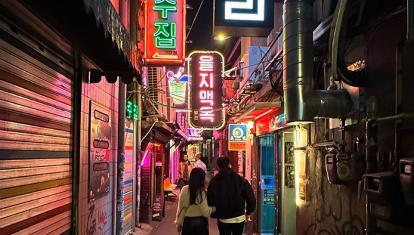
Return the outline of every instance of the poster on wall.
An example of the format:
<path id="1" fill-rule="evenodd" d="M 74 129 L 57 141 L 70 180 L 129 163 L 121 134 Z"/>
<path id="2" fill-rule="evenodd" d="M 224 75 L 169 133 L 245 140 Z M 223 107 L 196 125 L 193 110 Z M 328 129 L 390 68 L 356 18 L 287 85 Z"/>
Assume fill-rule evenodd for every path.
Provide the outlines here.
<path id="1" fill-rule="evenodd" d="M 90 103 L 89 122 L 89 182 L 89 201 L 95 200 L 104 196 L 110 192 L 110 163 L 112 159 L 111 154 L 111 144 L 112 132 L 110 112 L 109 109 L 103 107 L 91 101 Z"/>
<path id="2" fill-rule="evenodd" d="M 247 125 L 243 124 L 229 124 L 228 139 L 228 150 L 231 151 L 244 151 L 246 150 L 247 130 Z"/>

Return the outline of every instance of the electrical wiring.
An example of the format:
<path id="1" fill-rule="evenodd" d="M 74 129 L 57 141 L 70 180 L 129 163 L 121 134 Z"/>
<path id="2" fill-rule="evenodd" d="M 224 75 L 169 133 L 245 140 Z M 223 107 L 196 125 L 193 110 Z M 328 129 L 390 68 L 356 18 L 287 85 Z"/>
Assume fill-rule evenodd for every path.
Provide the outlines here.
<path id="1" fill-rule="evenodd" d="M 191 32 L 196 20 L 197 20 L 198 15 L 203 5 L 204 1 L 205 0 L 202 0 L 199 6 L 195 16 L 188 32 L 186 36 L 186 41 L 189 36 Z"/>
<path id="2" fill-rule="evenodd" d="M 244 69 L 252 67 L 257 66 L 263 63 L 269 62 L 272 60 L 262 60 L 258 63 L 257 63 L 241 67 L 240 69 Z M 158 84 L 162 81 L 163 81 L 164 78 L 166 78 L 166 74 L 165 72 L 163 76 L 161 76 L 160 81 L 159 79 L 156 85 L 157 88 L 158 86 Z M 148 86 L 145 88 L 149 90 L 154 89 L 155 86 L 153 85 L 149 86 Z M 224 74 L 222 73 L 218 73 L 214 75 L 218 76 L 222 76 Z M 159 86 L 162 87 L 167 87 L 165 86 Z"/>

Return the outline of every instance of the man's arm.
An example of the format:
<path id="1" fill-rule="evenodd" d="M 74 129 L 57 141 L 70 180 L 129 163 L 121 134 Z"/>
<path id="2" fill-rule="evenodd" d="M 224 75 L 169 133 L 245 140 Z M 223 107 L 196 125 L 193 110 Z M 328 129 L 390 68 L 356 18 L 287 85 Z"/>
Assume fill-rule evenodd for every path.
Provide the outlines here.
<path id="1" fill-rule="evenodd" d="M 207 201 L 209 206 L 216 206 L 215 199 L 215 180 L 214 178 L 210 181 L 207 191 Z"/>
<path id="2" fill-rule="evenodd" d="M 256 199 L 252 188 L 250 184 L 247 180 L 243 179 L 244 183 L 244 188 L 246 204 L 246 214 L 248 215 L 252 213 L 256 208 Z"/>

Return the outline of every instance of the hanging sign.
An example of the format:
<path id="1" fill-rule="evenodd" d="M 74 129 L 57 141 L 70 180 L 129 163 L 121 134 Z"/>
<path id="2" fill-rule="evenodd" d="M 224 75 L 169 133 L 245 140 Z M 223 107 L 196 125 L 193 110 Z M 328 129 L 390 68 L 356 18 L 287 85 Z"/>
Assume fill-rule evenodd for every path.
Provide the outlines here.
<path id="1" fill-rule="evenodd" d="M 131 96 L 131 98 L 127 100 L 126 109 L 126 117 L 135 121 L 139 120 L 138 119 L 138 106 L 134 101 L 134 96 Z"/>
<path id="2" fill-rule="evenodd" d="M 192 111 L 189 116 L 189 123 L 191 127 L 196 128 L 212 130 L 221 129 L 225 123 L 225 111 L 223 107 L 222 92 L 222 80 L 224 69 L 224 56 L 218 52 L 200 51 L 195 51 L 190 54 L 190 60 L 188 64 L 191 83 L 189 109 Z"/>
<path id="3" fill-rule="evenodd" d="M 188 139 L 191 141 L 199 141 L 203 140 L 202 135 L 201 137 L 202 130 L 200 129 L 192 128 L 188 128 Z"/>
<path id="4" fill-rule="evenodd" d="M 213 30 L 215 35 L 240 36 L 267 36 L 273 28 L 274 22 L 274 0 L 214 0 L 214 28 Z"/>
<path id="5" fill-rule="evenodd" d="M 228 150 L 231 151 L 244 151 L 246 150 L 247 130 L 247 125 L 243 124 L 229 124 L 229 129 L 228 136 L 229 134 L 228 141 L 228 145 L 229 143 Z"/>
<path id="6" fill-rule="evenodd" d="M 146 64 L 155 66 L 158 65 L 174 65 L 183 64 L 185 53 L 185 28 L 186 24 L 185 13 L 186 0 L 145 0 L 145 15 L 144 58 Z"/>
<path id="7" fill-rule="evenodd" d="M 175 67 L 167 67 L 165 73 L 168 81 L 169 93 L 170 97 L 172 97 L 173 101 L 175 107 L 179 108 L 183 108 L 186 104 L 187 86 L 189 78 L 185 71 L 184 67 L 173 68 Z"/>

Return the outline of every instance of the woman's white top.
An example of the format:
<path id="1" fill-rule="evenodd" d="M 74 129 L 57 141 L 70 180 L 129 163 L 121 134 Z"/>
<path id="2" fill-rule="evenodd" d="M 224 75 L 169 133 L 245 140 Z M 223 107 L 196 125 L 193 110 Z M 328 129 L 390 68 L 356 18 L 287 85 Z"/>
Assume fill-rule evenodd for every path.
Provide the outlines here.
<path id="1" fill-rule="evenodd" d="M 185 217 L 198 217 L 202 216 L 208 218 L 214 210 L 214 208 L 213 207 L 209 207 L 207 201 L 207 196 L 205 191 L 199 191 L 199 192 L 196 199 L 196 203 L 192 205 L 190 205 L 190 194 L 189 187 L 190 186 L 186 185 L 181 190 L 176 216 L 176 218 L 175 222 L 177 226 L 182 226 Z"/>

